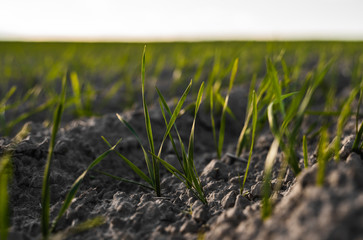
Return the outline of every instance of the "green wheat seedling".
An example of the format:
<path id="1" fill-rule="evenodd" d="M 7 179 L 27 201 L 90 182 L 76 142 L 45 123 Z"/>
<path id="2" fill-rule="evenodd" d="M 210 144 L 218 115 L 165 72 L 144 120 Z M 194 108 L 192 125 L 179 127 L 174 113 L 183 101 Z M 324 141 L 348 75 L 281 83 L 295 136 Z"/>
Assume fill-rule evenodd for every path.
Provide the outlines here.
<path id="1" fill-rule="evenodd" d="M 329 152 L 329 146 L 328 148 L 329 142 L 328 131 L 326 126 L 323 126 L 320 131 L 320 141 L 319 141 L 317 158 L 318 166 L 318 170 L 316 178 L 316 182 L 318 186 L 322 186 L 324 182 L 325 174 L 326 164 L 331 154 Z"/>
<path id="2" fill-rule="evenodd" d="M 280 140 L 280 139 L 276 137 L 273 142 L 270 148 L 266 158 L 264 170 L 263 189 L 262 207 L 261 211 L 263 220 L 267 218 L 271 215 L 272 211 L 272 203 L 270 199 L 271 191 L 271 186 L 272 170 L 275 160 L 277 156 Z"/>
<path id="3" fill-rule="evenodd" d="M 358 125 L 360 108 L 362 102 L 363 96 L 363 80 L 362 80 L 360 85 L 359 96 L 358 104 L 356 114 L 356 134 L 354 142 L 352 147 L 352 151 L 358 152 L 362 149 L 363 143 L 360 146 L 359 144 L 362 138 L 363 130 L 363 121 L 360 125 L 358 129 Z"/>
<path id="4" fill-rule="evenodd" d="M 141 140 L 139 136 L 130 123 L 128 122 L 118 114 L 116 115 L 119 119 L 129 130 L 135 137 L 140 145 L 143 152 L 146 165 L 148 170 L 148 174 L 146 174 L 126 157 L 117 151 L 116 152 L 131 169 L 142 179 L 148 183 L 147 185 L 141 183 L 137 183 L 137 184 L 150 189 L 154 190 L 157 196 L 161 196 L 160 189 L 160 181 L 156 182 L 155 178 L 156 174 L 159 174 L 159 169 L 156 171 L 151 161 L 150 162 L 149 154 L 159 162 L 160 157 L 164 143 L 174 125 L 175 121 L 179 114 L 189 92 L 190 92 L 192 81 L 190 83 L 179 100 L 172 114 L 165 133 L 159 148 L 158 154 L 156 156 L 155 152 L 150 151 L 148 152 L 143 145 Z M 120 180 L 125 182 L 136 183 L 132 181 L 127 179 L 117 177 L 111 175 L 115 179 Z M 151 137 L 152 145 L 154 145 L 154 139 Z M 158 93 L 162 98 L 162 96 L 157 88 Z M 104 139 L 106 143 L 110 146 L 106 139 Z M 109 176 L 111 174 L 106 174 Z M 151 127 L 151 123 L 149 126 Z"/>
<path id="5" fill-rule="evenodd" d="M 220 124 L 219 134 L 218 138 L 217 153 L 219 160 L 221 157 L 224 141 L 225 131 L 225 125 L 226 111 L 228 106 L 229 96 L 233 86 L 235 79 L 238 67 L 238 58 L 234 61 L 230 79 L 230 80 L 227 94 L 224 101 L 221 117 Z"/>
<path id="6" fill-rule="evenodd" d="M 308 153 L 307 146 L 306 135 L 304 135 L 303 138 L 303 155 L 304 163 L 304 167 L 306 168 L 310 167 L 308 165 Z"/>
<path id="7" fill-rule="evenodd" d="M 72 185 L 66 197 L 60 210 L 59 211 L 57 216 L 53 222 L 51 226 L 50 232 L 53 232 L 58 222 L 63 215 L 70 206 L 78 190 L 80 185 L 87 174 L 90 171 L 97 165 L 109 154 L 113 151 L 114 151 L 118 144 L 120 143 L 121 139 L 115 144 L 116 145 L 110 147 L 110 149 L 109 149 L 97 157 L 87 168 L 75 181 Z"/>
<path id="8" fill-rule="evenodd" d="M 44 172 L 43 184 L 42 191 L 41 201 L 42 205 L 41 222 L 41 226 L 43 239 L 48 239 L 50 235 L 54 230 L 59 220 L 64 214 L 71 204 L 73 199 L 75 196 L 81 183 L 88 172 L 98 164 L 111 152 L 112 152 L 117 145 L 121 141 L 119 140 L 115 145 L 95 159 L 88 167 L 76 180 L 71 187 L 57 216 L 51 225 L 49 216 L 50 210 L 50 184 L 49 180 L 51 168 L 52 158 L 53 158 L 55 142 L 57 133 L 59 128 L 65 102 L 66 82 L 66 75 L 62 81 L 62 89 L 61 96 L 59 101 L 58 106 L 54 113 L 53 121 L 53 125 L 51 137 L 46 164 Z"/>
<path id="9" fill-rule="evenodd" d="M 273 200 L 270 198 L 271 194 L 271 180 L 272 168 L 279 146 L 284 153 L 283 161 L 279 175 L 278 182 L 274 188 L 274 192 L 279 191 L 282 181 L 283 176 L 286 172 L 286 168 L 290 166 L 296 176 L 301 170 L 299 166 L 298 159 L 296 153 L 296 140 L 299 133 L 302 122 L 312 98 L 314 92 L 321 83 L 330 65 L 328 63 L 324 68 L 319 70 L 315 78 L 312 77 L 312 75 L 308 75 L 303 85 L 299 91 L 280 95 L 280 90 L 278 90 L 276 86 L 270 91 L 275 91 L 272 95 L 281 97 L 272 101 L 267 108 L 267 113 L 269 125 L 275 139 L 273 144 L 271 147 L 265 163 L 264 178 L 263 189 L 264 187 L 263 198 L 262 217 L 266 218 L 271 214 L 272 210 Z M 283 115 L 281 124 L 278 123 L 278 119 L 274 110 L 274 105 L 278 105 L 280 108 L 280 113 Z M 286 111 L 283 100 L 288 97 L 293 97 Z M 304 166 L 307 166 L 307 155 L 306 153 Z M 305 146 L 303 151 L 307 151 Z M 284 141 L 285 138 L 287 142 Z"/>
<path id="10" fill-rule="evenodd" d="M 252 155 L 255 139 L 256 130 L 258 117 L 258 112 L 257 105 L 256 94 L 254 90 L 252 93 L 252 127 L 251 142 L 248 160 L 242 185 L 240 189 L 240 194 L 243 194 L 244 187 L 246 182 L 249 169 Z"/>
<path id="11" fill-rule="evenodd" d="M 66 87 L 66 80 L 67 78 L 65 74 L 62 81 L 62 89 L 60 98 L 57 109 L 55 110 L 53 118 L 53 124 L 51 138 L 47 158 L 44 173 L 42 190 L 41 201 L 42 210 L 41 215 L 41 226 L 43 239 L 48 239 L 50 232 L 49 220 L 50 206 L 50 181 L 49 183 L 51 165 L 53 156 L 56 137 L 59 127 L 65 101 Z"/>
<path id="12" fill-rule="evenodd" d="M 253 105 L 252 98 L 254 90 L 256 83 L 256 75 L 255 75 L 252 80 L 250 86 L 247 105 L 245 121 L 244 120 L 244 125 L 239 136 L 236 148 L 236 152 L 235 154 L 238 158 L 242 153 L 242 152 L 246 137 L 246 134 L 253 111 Z M 260 95 L 258 96 L 262 96 L 263 92 L 263 90 Z M 257 102 L 258 102 L 257 98 L 256 101 Z"/>
<path id="13" fill-rule="evenodd" d="M 190 92 L 192 81 L 189 84 L 181 97 L 178 102 L 172 114 L 169 122 L 167 125 L 165 133 L 159 148 L 157 155 L 155 151 L 155 147 L 154 139 L 152 133 L 151 123 L 149 114 L 145 98 L 145 54 L 146 46 L 144 49 L 142 60 L 142 94 L 144 113 L 145 121 L 145 125 L 149 143 L 149 152 L 145 149 L 139 136 L 130 123 L 128 122 L 118 114 L 117 115 L 118 119 L 124 124 L 135 137 L 140 145 L 143 152 L 145 161 L 148 171 L 148 175 L 146 174 L 126 157 L 117 151 L 116 152 L 131 169 L 142 179 L 148 183 L 147 185 L 141 183 L 137 183 L 137 184 L 154 190 L 157 196 L 161 196 L 160 182 L 159 165 L 160 157 L 165 140 L 169 137 L 169 134 L 180 112 L 188 94 Z M 132 183 L 136 182 L 108 174 L 107 175 L 122 181 Z M 162 96 L 158 89 L 156 89 L 159 95 Z M 104 139 L 106 143 L 110 146 L 106 139 Z M 150 161 L 149 153 L 152 156 Z"/>
<path id="14" fill-rule="evenodd" d="M 344 103 L 341 109 L 337 124 L 337 130 L 336 137 L 334 141 L 334 159 L 339 162 L 340 158 L 339 159 L 340 144 L 341 136 L 342 138 L 343 129 L 345 125 L 351 114 L 351 107 L 352 103 L 356 96 L 359 91 L 360 90 L 356 88 L 351 91 L 351 92 L 349 96 Z"/>
<path id="15" fill-rule="evenodd" d="M 177 128 L 173 122 L 173 125 L 176 132 L 180 143 L 181 151 L 181 158 L 179 155 L 174 141 L 170 134 L 170 130 L 168 133 L 169 137 L 172 143 L 174 151 L 178 158 L 182 168 L 182 172 L 178 170 L 173 166 L 158 156 L 156 156 L 160 162 L 164 165 L 165 168 L 185 184 L 185 186 L 193 191 L 194 195 L 200 199 L 205 205 L 207 202 L 194 162 L 194 141 L 195 124 L 197 115 L 202 99 L 204 88 L 204 83 L 202 83 L 199 89 L 195 105 L 194 116 L 193 122 L 189 138 L 189 143 L 187 151 L 185 147 Z M 159 91 L 158 92 L 160 99 L 160 104 L 162 112 L 166 125 L 169 126 L 172 119 L 168 122 L 166 118 L 165 112 L 163 109 L 164 107 L 170 116 L 171 112 L 165 100 Z"/>
<path id="16" fill-rule="evenodd" d="M 10 179 L 12 173 L 11 164 L 10 154 L 4 154 L 0 159 L 0 239 L 2 239 L 6 240 L 8 235 L 9 221 L 9 201 L 8 186 Z"/>
<path id="17" fill-rule="evenodd" d="M 220 67 L 216 56 L 216 61 L 211 75 L 208 80 L 207 89 L 207 98 L 209 95 L 209 102 L 210 114 L 212 129 L 213 137 L 215 144 L 216 148 L 217 156 L 220 160 L 221 156 L 224 142 L 225 128 L 225 124 L 226 112 L 235 119 L 234 114 L 228 106 L 229 96 L 233 86 L 235 79 L 238 67 L 238 57 L 233 63 L 230 78 L 228 90 L 225 98 L 222 97 L 220 92 L 222 83 L 221 79 L 214 81 L 214 79 L 218 72 Z M 219 132 L 217 136 L 217 127 L 216 127 L 214 114 L 215 108 L 215 103 L 221 104 L 222 108 L 220 121 Z"/>
<path id="18" fill-rule="evenodd" d="M 82 116 L 84 112 L 81 95 L 82 96 L 81 92 L 81 88 L 77 73 L 76 72 L 72 72 L 70 75 L 71 84 L 73 92 L 74 98 L 74 102 L 76 109 L 77 114 L 78 116 Z"/>

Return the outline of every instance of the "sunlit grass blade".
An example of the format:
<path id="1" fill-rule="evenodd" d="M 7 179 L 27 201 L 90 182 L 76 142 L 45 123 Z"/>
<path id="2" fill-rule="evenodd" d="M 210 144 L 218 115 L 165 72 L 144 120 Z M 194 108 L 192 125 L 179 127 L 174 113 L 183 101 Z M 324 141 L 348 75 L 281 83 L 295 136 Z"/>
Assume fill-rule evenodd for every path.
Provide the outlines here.
<path id="1" fill-rule="evenodd" d="M 360 86 L 359 94 L 359 98 L 357 107 L 356 116 L 356 134 L 354 142 L 352 147 L 352 151 L 358 152 L 359 150 L 359 144 L 362 138 L 363 130 L 363 121 L 360 125 L 358 129 L 359 116 L 360 108 L 362 102 L 363 94 L 363 81 L 362 79 Z"/>
<path id="2" fill-rule="evenodd" d="M 194 140 L 195 124 L 198 111 L 201 103 L 202 97 L 204 90 L 204 82 L 203 82 L 200 87 L 199 91 L 198 92 L 197 98 L 195 106 L 194 117 L 192 126 L 189 140 L 188 153 L 188 169 L 191 173 L 191 175 L 194 185 L 193 183 L 194 188 L 197 192 L 200 200 L 205 204 L 207 204 L 207 201 L 205 197 L 197 171 L 194 164 Z"/>
<path id="3" fill-rule="evenodd" d="M 73 235 L 78 234 L 91 229 L 102 225 L 106 223 L 106 219 L 105 218 L 100 216 L 96 216 L 96 217 L 89 219 L 88 219 L 85 221 L 74 226 L 72 226 L 68 228 L 67 229 L 51 235 L 51 239 L 54 240 L 61 240 L 66 239 L 72 236 Z"/>
<path id="4" fill-rule="evenodd" d="M 179 100 L 170 119 L 168 125 L 167 123 L 167 128 L 166 130 L 159 149 L 158 156 L 160 156 L 161 152 L 164 142 L 169 135 L 170 131 L 174 125 L 175 122 L 180 112 L 185 101 L 187 96 L 189 93 L 192 83 L 192 81 L 191 80 L 189 84 L 187 87 L 182 96 Z M 156 87 L 156 90 L 164 106 L 167 105 L 164 98 L 159 90 Z"/>
<path id="5" fill-rule="evenodd" d="M 236 156 L 239 157 L 242 153 L 243 146 L 245 138 L 245 136 L 253 111 L 253 107 L 252 98 L 256 83 L 256 75 L 255 75 L 251 82 L 249 90 L 248 101 L 247 105 L 245 121 L 244 120 L 244 125 L 239 136 L 236 148 Z M 260 99 L 255 100 L 258 102 L 259 100 Z"/>
<path id="6" fill-rule="evenodd" d="M 57 102 L 57 99 L 49 99 L 49 100 L 42 104 L 34 108 L 29 111 L 22 114 L 13 120 L 9 122 L 6 126 L 6 130 L 5 134 L 9 134 L 14 127 L 21 122 L 33 115 L 46 110 L 47 109 L 48 109 L 52 106 Z"/>
<path id="7" fill-rule="evenodd" d="M 318 166 L 318 170 L 316 178 L 316 182 L 318 186 L 322 186 L 324 182 L 326 165 L 329 155 L 330 157 L 328 146 L 329 144 L 327 127 L 323 126 L 320 131 L 320 141 L 319 141 L 317 158 Z"/>
<path id="8" fill-rule="evenodd" d="M 153 188 L 144 184 L 128 179 L 119 177 L 108 173 L 103 171 L 98 170 L 94 170 L 97 172 L 104 175 L 112 178 L 119 181 L 128 183 L 141 186 L 142 187 L 146 188 L 150 190 L 154 190 Z"/>
<path id="9" fill-rule="evenodd" d="M 214 93 L 213 88 L 210 88 L 209 97 L 210 115 L 211 123 L 213 138 L 215 146 L 217 146 L 218 145 L 218 141 L 216 131 L 216 126 L 214 116 Z"/>
<path id="10" fill-rule="evenodd" d="M 255 91 L 253 91 L 252 99 L 252 116 L 253 114 L 252 121 L 252 130 L 251 143 L 249 155 L 247 165 L 245 172 L 243 181 L 242 186 L 240 190 L 240 194 L 243 194 L 244 187 L 246 182 L 249 169 L 252 155 L 254 145 L 256 129 L 257 125 L 258 112 L 257 108 L 257 104 L 256 95 Z"/>
<path id="11" fill-rule="evenodd" d="M 150 150 L 153 154 L 155 153 L 154 142 L 151 124 L 150 118 L 149 114 L 145 97 L 145 66 L 146 50 L 146 46 L 145 44 L 142 59 L 141 71 L 142 85 L 142 97 L 144 113 L 146 130 L 149 143 Z M 153 177 L 152 177 L 155 184 L 155 191 L 157 196 L 161 196 L 160 187 L 159 161 L 153 156 L 152 157 L 152 167 Z"/>
<path id="12" fill-rule="evenodd" d="M 343 105 L 342 110 L 341 108 L 341 113 L 338 118 L 337 128 L 336 139 L 334 146 L 334 157 L 336 161 L 339 161 L 340 160 L 339 156 L 340 146 L 340 141 L 343 131 L 343 129 L 350 115 L 351 111 L 351 105 L 355 97 L 358 92 L 358 89 L 353 89 L 350 94 L 348 98 Z"/>
<path id="13" fill-rule="evenodd" d="M 51 231 L 54 229 L 59 220 L 70 206 L 77 192 L 80 185 L 88 172 L 91 170 L 105 158 L 110 152 L 114 151 L 114 150 L 121 140 L 121 138 L 113 147 L 103 153 L 94 160 L 87 168 L 76 180 L 72 185 L 71 188 L 68 193 L 59 212 L 52 225 Z"/>
<path id="14" fill-rule="evenodd" d="M 304 163 L 304 167 L 306 168 L 310 167 L 308 165 L 308 153 L 307 146 L 306 135 L 304 135 L 303 138 L 303 151 Z"/>
<path id="15" fill-rule="evenodd" d="M 130 131 L 135 137 L 137 140 L 143 152 L 146 165 L 147 165 L 149 176 L 150 176 L 151 184 L 154 188 L 155 184 L 155 180 L 152 163 L 150 162 L 147 151 L 145 149 L 138 135 L 132 126 L 123 118 L 118 114 L 116 114 L 118 118 Z M 135 165 L 125 157 L 123 155 L 119 154 L 119 155 L 131 168 L 131 165 L 134 171 L 136 170 L 136 173 L 145 180 L 149 178 L 144 174 L 140 174 L 141 170 L 139 172 L 138 168 L 134 168 Z"/>
<path id="16" fill-rule="evenodd" d="M 50 181 L 49 183 L 51 165 L 57 133 L 60 125 L 61 118 L 63 111 L 66 95 L 67 76 L 65 75 L 62 81 L 62 90 L 58 106 L 54 113 L 53 120 L 52 132 L 50 142 L 46 163 L 44 173 L 43 183 L 42 187 L 41 204 L 42 208 L 41 219 L 41 226 L 43 239 L 48 239 L 50 231 L 49 221 L 50 201 Z"/>
<path id="17" fill-rule="evenodd" d="M 10 179 L 12 173 L 11 168 L 10 154 L 6 154 L 0 158 L 0 239 L 7 239 L 8 233 L 8 229 L 10 225 L 9 212 L 9 199 L 8 186 Z"/>
<path id="18" fill-rule="evenodd" d="M 262 210 L 262 218 L 265 219 L 269 217 L 271 215 L 272 211 L 272 204 L 270 199 L 271 193 L 271 186 L 272 170 L 278 151 L 280 140 L 280 139 L 275 137 L 275 138 L 269 150 L 265 163 L 264 175 L 263 184 L 263 189 Z"/>
<path id="19" fill-rule="evenodd" d="M 285 116 L 285 109 L 284 104 L 281 98 L 282 93 L 281 86 L 279 82 L 278 75 L 276 70 L 270 59 L 267 59 L 267 66 L 268 72 L 270 79 L 272 82 L 273 89 L 280 108 L 280 110 L 283 116 Z"/>
<path id="20" fill-rule="evenodd" d="M 116 150 L 114 150 L 115 153 L 124 160 L 124 161 L 136 174 L 152 186 L 153 186 L 153 181 L 141 170 L 127 158 Z M 107 140 L 106 138 L 102 137 L 102 138 L 109 147 L 111 148 L 112 146 Z"/>
<path id="21" fill-rule="evenodd" d="M 76 72 L 72 72 L 70 75 L 70 79 L 72 88 L 75 101 L 75 104 L 78 117 L 83 115 L 83 110 L 81 94 L 81 89 L 77 73 Z"/>
<path id="22" fill-rule="evenodd" d="M 224 142 L 225 128 L 225 123 L 226 125 L 225 118 L 226 110 L 228 105 L 229 97 L 231 91 L 233 86 L 237 71 L 238 67 L 238 57 L 234 62 L 230 78 L 229 86 L 228 90 L 224 103 L 221 116 L 221 120 L 219 132 L 218 141 L 217 152 L 218 158 L 221 158 L 221 154 L 222 152 Z"/>

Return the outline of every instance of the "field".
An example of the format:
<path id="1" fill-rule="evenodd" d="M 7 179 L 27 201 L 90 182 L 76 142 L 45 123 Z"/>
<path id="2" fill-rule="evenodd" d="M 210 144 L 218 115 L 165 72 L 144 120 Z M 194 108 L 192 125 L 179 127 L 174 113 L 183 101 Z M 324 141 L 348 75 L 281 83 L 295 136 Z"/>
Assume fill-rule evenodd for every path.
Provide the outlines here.
<path id="1" fill-rule="evenodd" d="M 362 148 L 363 42 L 240 42 L 150 43 L 146 45 L 139 43 L 40 43 L 0 42 L 0 239 L 205 239 L 359 239 L 363 237 L 363 175 Z"/>

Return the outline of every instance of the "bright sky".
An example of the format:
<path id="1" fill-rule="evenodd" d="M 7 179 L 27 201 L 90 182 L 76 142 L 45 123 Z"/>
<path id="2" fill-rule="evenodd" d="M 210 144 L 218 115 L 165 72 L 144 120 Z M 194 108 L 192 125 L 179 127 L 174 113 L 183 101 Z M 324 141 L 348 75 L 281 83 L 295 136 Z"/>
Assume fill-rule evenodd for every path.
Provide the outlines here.
<path id="1" fill-rule="evenodd" d="M 100 1 L 90 0 L 0 0 L 0 40 L 99 40 L 177 40 L 260 39 L 355 39 L 363 40 L 363 0 L 219 0 L 186 0 L 182 1 L 164 0 L 104 0 Z"/>

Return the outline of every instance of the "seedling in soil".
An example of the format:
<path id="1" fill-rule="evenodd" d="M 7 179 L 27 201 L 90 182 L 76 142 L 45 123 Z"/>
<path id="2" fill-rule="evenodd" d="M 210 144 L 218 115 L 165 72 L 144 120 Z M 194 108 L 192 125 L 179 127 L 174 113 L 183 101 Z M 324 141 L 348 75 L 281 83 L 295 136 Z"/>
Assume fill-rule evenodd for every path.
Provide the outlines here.
<path id="1" fill-rule="evenodd" d="M 303 151 L 304 163 L 304 167 L 306 168 L 310 167 L 308 165 L 308 153 L 307 146 L 306 135 L 304 135 L 303 138 Z"/>
<path id="2" fill-rule="evenodd" d="M 361 124 L 358 130 L 358 123 L 360 108 L 362 102 L 363 94 L 363 79 L 360 86 L 359 94 L 360 92 L 359 97 L 358 104 L 356 114 L 356 136 L 352 147 L 352 151 L 358 152 L 362 149 L 363 143 L 360 146 L 359 144 L 362 138 L 363 130 L 363 121 Z"/>
<path id="3" fill-rule="evenodd" d="M 230 78 L 229 86 L 227 94 L 225 98 L 221 116 L 219 133 L 218 140 L 217 152 L 218 158 L 221 158 L 221 155 L 223 147 L 224 142 L 225 130 L 225 125 L 226 111 L 228 106 L 229 96 L 233 86 L 237 71 L 238 67 L 238 59 L 235 59 L 232 70 Z"/>
<path id="4" fill-rule="evenodd" d="M 329 140 L 327 128 L 326 126 L 325 126 L 321 128 L 320 132 L 320 139 L 318 147 L 318 156 L 317 154 L 318 170 L 316 180 L 317 185 L 321 186 L 324 182 L 325 174 L 326 164 L 330 156 L 329 149 L 328 144 L 329 146 Z"/>
<path id="5" fill-rule="evenodd" d="M 240 190 L 240 194 L 243 194 L 243 192 L 247 178 L 248 173 L 250 165 L 252 155 L 255 139 L 256 130 L 257 124 L 258 112 L 257 105 L 256 94 L 254 90 L 252 93 L 252 107 L 251 105 L 252 111 L 252 129 L 251 142 L 248 160 L 242 185 L 241 186 Z"/>
<path id="6" fill-rule="evenodd" d="M 197 197 L 205 204 L 207 204 L 207 201 L 205 197 L 204 191 L 201 184 L 194 162 L 194 141 L 195 123 L 197 115 L 201 102 L 204 89 L 204 82 L 200 87 L 195 105 L 194 116 L 193 122 L 189 138 L 188 150 L 186 151 L 185 147 L 178 131 L 173 122 L 173 124 L 179 140 L 180 142 L 182 156 L 181 159 L 176 148 L 176 146 L 170 134 L 169 136 L 170 131 L 167 132 L 171 141 L 176 155 L 178 156 L 183 172 L 181 172 L 173 166 L 158 156 L 156 156 L 166 169 L 170 172 L 185 184 L 187 188 L 191 189 L 196 197 Z M 168 127 L 169 127 L 173 117 L 172 117 L 168 124 L 163 107 L 165 108 L 170 115 L 171 112 L 162 95 L 158 92 L 161 100 L 160 104 L 164 119 Z"/>
<path id="7" fill-rule="evenodd" d="M 65 101 L 66 87 L 66 80 L 67 78 L 65 74 L 62 81 L 62 90 L 59 101 L 58 106 L 55 111 L 53 117 L 53 124 L 51 138 L 47 158 L 44 173 L 42 192 L 41 201 L 42 210 L 41 217 L 41 223 L 42 235 L 44 239 L 48 239 L 50 232 L 49 222 L 50 202 L 50 181 L 49 183 L 51 165 L 52 161 L 55 143 L 56 137 L 59 127 Z"/>
<path id="8" fill-rule="evenodd" d="M 9 201 L 8 186 L 10 179 L 12 170 L 11 167 L 10 154 L 6 154 L 0 158 L 0 239 L 7 239 L 8 234 L 9 222 Z"/>
<path id="9" fill-rule="evenodd" d="M 50 143 L 48 153 L 44 174 L 42 192 L 41 201 L 42 205 L 41 222 L 41 226 L 43 239 L 48 239 L 50 235 L 54 230 L 59 220 L 64 214 L 71 204 L 71 203 L 77 192 L 80 185 L 87 173 L 107 156 L 111 152 L 112 152 L 119 142 L 108 150 L 95 159 L 81 175 L 77 179 L 73 184 L 64 201 L 63 205 L 59 211 L 57 216 L 50 226 L 49 216 L 50 210 L 50 184 L 49 180 L 52 160 L 53 156 L 56 137 L 60 124 L 61 118 L 66 97 L 65 98 L 66 86 L 66 75 L 62 81 L 62 90 L 58 106 L 54 113 L 53 121 L 53 125 Z M 92 225 L 86 225 L 89 226 L 94 226 Z"/>
<path id="10" fill-rule="evenodd" d="M 159 163 L 162 159 L 160 158 L 163 146 L 167 137 L 170 137 L 170 132 L 180 112 L 188 94 L 190 91 L 192 82 L 190 82 L 177 104 L 172 115 L 169 108 L 171 116 L 169 123 L 166 124 L 166 131 L 163 138 L 158 151 L 157 156 L 154 147 L 154 139 L 152 133 L 151 123 L 145 98 L 145 54 L 146 46 L 144 49 L 142 60 L 142 93 L 144 112 L 146 130 L 148 138 L 150 148 L 148 152 L 143 145 L 140 138 L 130 123 L 128 122 L 121 116 L 117 114 L 117 116 L 121 122 L 125 125 L 136 138 L 138 142 L 142 149 L 144 155 L 145 161 L 148 171 L 148 175 L 146 174 L 139 168 L 123 155 L 117 151 L 116 152 L 135 173 L 142 179 L 147 182 L 149 186 L 140 183 L 136 183 L 137 184 L 154 190 L 157 196 L 161 196 L 160 184 Z M 131 183 L 135 183 L 130 180 L 106 174 L 106 175 L 111 176 L 115 179 Z M 158 89 L 156 89 L 159 95 L 160 99 L 165 102 L 164 98 Z M 149 154 L 151 155 L 152 161 L 150 161 Z M 106 143 L 110 146 L 106 139 L 104 139 Z M 165 103 L 166 107 L 168 105 Z M 194 136 L 194 129 L 193 134 Z M 165 120 L 165 114 L 164 117 Z"/>

